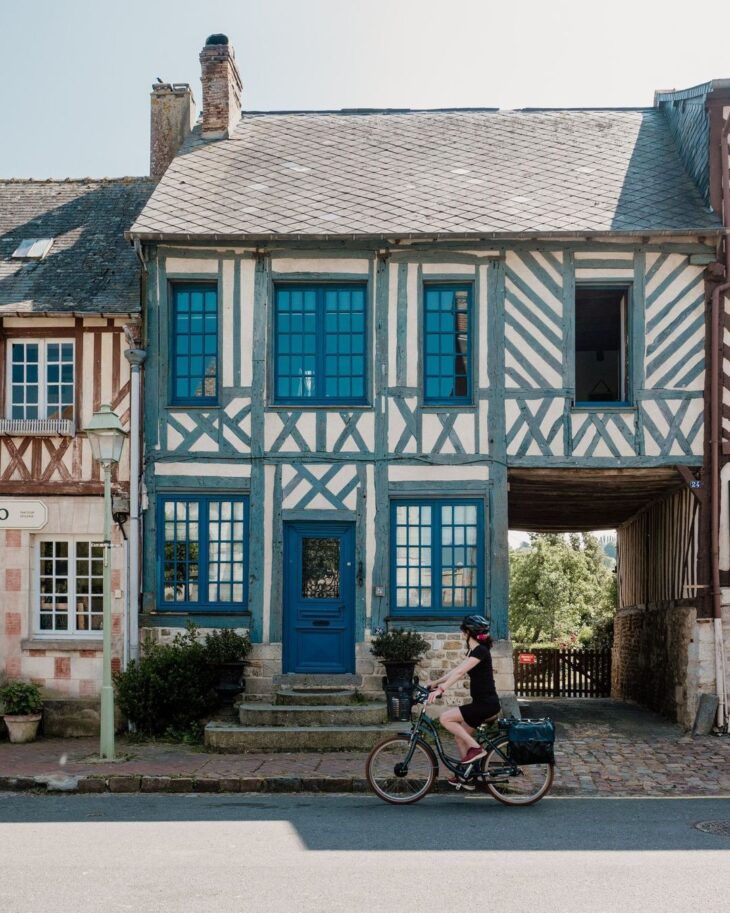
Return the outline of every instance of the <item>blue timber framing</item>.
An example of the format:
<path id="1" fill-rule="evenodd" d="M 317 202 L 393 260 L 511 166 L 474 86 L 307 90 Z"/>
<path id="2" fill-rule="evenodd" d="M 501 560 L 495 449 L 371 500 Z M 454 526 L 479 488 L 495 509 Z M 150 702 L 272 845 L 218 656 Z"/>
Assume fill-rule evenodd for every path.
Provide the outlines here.
<path id="1" fill-rule="evenodd" d="M 508 636 L 508 467 L 630 468 L 702 464 L 702 389 L 697 389 L 695 291 L 701 272 L 687 258 L 713 253 L 709 244 L 671 242 L 646 244 L 542 241 L 469 242 L 469 254 L 447 241 L 396 249 L 373 243 L 272 242 L 261 250 L 178 249 L 166 244 L 150 250 L 146 327 L 148 355 L 145 383 L 145 483 L 152 509 L 157 493 L 248 492 L 250 499 L 249 616 L 207 615 L 203 620 L 250 627 L 254 641 L 282 640 L 283 526 L 286 519 L 355 519 L 355 553 L 366 583 L 356 588 L 356 639 L 391 617 L 390 508 L 392 497 L 472 491 L 485 499 L 485 605 L 496 639 Z M 276 282 L 367 282 L 369 366 L 366 406 L 277 406 L 270 403 L 272 291 Z M 169 283 L 175 280 L 217 282 L 222 307 L 224 270 L 232 291 L 232 383 L 220 384 L 218 406 L 172 406 L 169 400 Z M 631 347 L 639 356 L 631 362 L 632 407 L 574 407 L 574 287 L 588 270 L 632 285 Z M 472 404 L 423 405 L 422 401 L 422 288 L 427 282 L 472 283 Z M 150 624 L 174 625 L 176 612 L 154 615 L 155 510 L 145 511 L 145 606 Z M 215 261 L 192 272 L 167 273 L 166 257 Z M 290 272 L 276 263 L 287 258 L 311 260 L 311 271 Z M 410 618 L 418 627 L 437 630 L 454 627 L 441 618 Z M 670 362 L 688 352 L 691 363 L 673 375 Z M 671 338 L 660 346 L 652 335 L 664 327 Z M 671 317 L 680 303 L 688 309 L 686 320 Z M 363 259 L 363 271 L 353 273 L 352 260 Z M 249 337 L 251 353 L 237 344 Z M 199 474 L 188 475 L 190 465 L 202 467 Z M 344 260 L 341 273 L 331 261 Z M 483 479 L 468 476 L 481 468 Z M 415 480 L 420 468 L 426 481 Z M 479 371 L 486 362 L 486 381 Z"/>

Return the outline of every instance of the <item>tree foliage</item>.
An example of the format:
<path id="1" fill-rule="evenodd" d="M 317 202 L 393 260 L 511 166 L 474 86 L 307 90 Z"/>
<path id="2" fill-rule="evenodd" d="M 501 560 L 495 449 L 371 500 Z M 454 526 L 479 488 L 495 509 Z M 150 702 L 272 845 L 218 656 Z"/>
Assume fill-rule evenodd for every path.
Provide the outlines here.
<path id="1" fill-rule="evenodd" d="M 509 615 L 513 642 L 528 645 L 554 645 L 598 647 L 611 645 L 612 622 L 616 604 L 616 590 L 615 575 L 606 567 L 603 551 L 596 537 L 589 534 L 535 534 L 530 537 L 530 550 L 510 550 L 510 594 Z"/>

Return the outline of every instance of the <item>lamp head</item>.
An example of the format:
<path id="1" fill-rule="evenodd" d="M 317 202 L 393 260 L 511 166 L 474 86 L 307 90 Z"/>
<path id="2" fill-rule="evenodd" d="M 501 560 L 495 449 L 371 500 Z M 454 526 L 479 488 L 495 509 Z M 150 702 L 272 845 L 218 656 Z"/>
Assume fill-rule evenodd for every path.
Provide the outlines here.
<path id="1" fill-rule="evenodd" d="M 92 449 L 93 458 L 97 462 L 115 464 L 120 461 L 121 455 L 126 434 L 119 418 L 106 403 L 100 407 L 99 411 L 95 412 L 86 428 L 86 432 Z"/>

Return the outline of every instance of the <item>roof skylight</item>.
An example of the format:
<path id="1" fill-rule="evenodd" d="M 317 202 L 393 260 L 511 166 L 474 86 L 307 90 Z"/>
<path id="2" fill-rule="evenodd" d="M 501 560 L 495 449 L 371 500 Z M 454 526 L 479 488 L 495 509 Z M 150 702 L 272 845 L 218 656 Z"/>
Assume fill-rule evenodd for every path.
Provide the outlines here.
<path id="1" fill-rule="evenodd" d="M 41 238 L 39 239 L 24 239 L 12 254 L 12 258 L 40 260 L 44 259 L 52 247 L 54 238 Z"/>

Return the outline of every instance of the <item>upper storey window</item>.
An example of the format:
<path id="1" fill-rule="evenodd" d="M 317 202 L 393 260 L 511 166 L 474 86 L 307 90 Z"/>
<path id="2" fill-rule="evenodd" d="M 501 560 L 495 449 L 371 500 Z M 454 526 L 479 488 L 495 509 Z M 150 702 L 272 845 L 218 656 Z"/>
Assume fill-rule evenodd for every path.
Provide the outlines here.
<path id="1" fill-rule="evenodd" d="M 424 403 L 432 404 L 470 403 L 471 399 L 472 291 L 470 285 L 453 285 L 432 284 L 424 286 Z"/>
<path id="2" fill-rule="evenodd" d="M 216 285 L 202 284 L 176 285 L 172 289 L 173 361 L 172 388 L 172 399 L 175 404 L 187 404 L 191 405 L 216 403 L 218 398 L 218 294 Z"/>
<path id="3" fill-rule="evenodd" d="M 600 286 L 577 286 L 575 304 L 575 405 L 616 405 L 627 404 L 629 400 L 628 379 L 628 312 L 629 288 L 625 286 L 610 285 Z"/>
<path id="4" fill-rule="evenodd" d="M 29 419 L 74 420 L 74 341 L 32 340 L 13 340 L 9 346 L 9 370 L 10 378 L 7 417 L 11 419 Z"/>
<path id="5" fill-rule="evenodd" d="M 274 399 L 275 403 L 328 404 L 363 404 L 367 403 L 366 380 L 366 286 L 359 284 L 337 285 L 308 285 L 279 285 L 275 292 L 274 339 Z"/>

